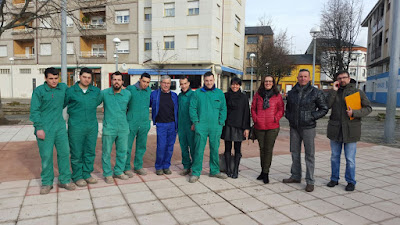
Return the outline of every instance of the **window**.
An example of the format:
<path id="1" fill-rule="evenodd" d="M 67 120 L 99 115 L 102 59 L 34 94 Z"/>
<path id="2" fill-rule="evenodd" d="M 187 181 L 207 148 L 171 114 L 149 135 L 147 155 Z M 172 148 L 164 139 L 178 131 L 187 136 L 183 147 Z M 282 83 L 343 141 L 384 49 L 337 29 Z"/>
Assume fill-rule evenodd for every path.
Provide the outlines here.
<path id="1" fill-rule="evenodd" d="M 239 59 L 240 57 L 240 46 L 236 44 L 234 44 L 234 58 Z"/>
<path id="2" fill-rule="evenodd" d="M 47 55 L 51 55 L 51 44 L 49 43 L 44 43 L 40 44 L 40 55 L 46 56 Z"/>
<path id="3" fill-rule="evenodd" d="M 257 55 L 256 52 L 251 52 L 247 52 L 247 56 L 246 59 L 250 59 L 250 55 L 253 53 L 256 55 Z"/>
<path id="4" fill-rule="evenodd" d="M 169 50 L 173 50 L 175 46 L 174 45 L 174 36 L 164 36 L 164 49 Z"/>
<path id="5" fill-rule="evenodd" d="M 167 17 L 174 17 L 175 15 L 175 3 L 164 3 L 164 16 Z"/>
<path id="6" fill-rule="evenodd" d="M 221 7 L 218 3 L 217 5 L 217 18 L 220 19 L 221 17 Z"/>
<path id="7" fill-rule="evenodd" d="M 129 40 L 121 40 L 121 42 L 117 48 L 118 53 L 129 53 Z"/>
<path id="8" fill-rule="evenodd" d="M 31 69 L 29 68 L 22 68 L 19 70 L 20 74 L 31 74 Z"/>
<path id="9" fill-rule="evenodd" d="M 74 43 L 73 42 L 69 42 L 68 44 L 67 42 L 67 55 L 73 55 L 74 53 Z"/>
<path id="10" fill-rule="evenodd" d="M 246 67 L 246 74 L 251 74 L 251 67 Z"/>
<path id="11" fill-rule="evenodd" d="M 234 23 L 235 27 L 235 31 L 236 29 L 239 33 L 240 31 L 240 19 L 236 14 L 235 19 L 235 25 Z"/>
<path id="12" fill-rule="evenodd" d="M 10 74 L 10 69 L 0 69 L 0 74 Z"/>
<path id="13" fill-rule="evenodd" d="M 71 17 L 67 16 L 66 22 L 66 26 L 69 27 L 73 27 L 74 23 L 73 19 Z"/>
<path id="14" fill-rule="evenodd" d="M 151 7 L 145 7 L 144 10 L 144 20 L 147 21 L 151 21 L 152 17 L 151 11 Z"/>
<path id="15" fill-rule="evenodd" d="M 0 57 L 6 57 L 7 55 L 7 46 L 5 45 L 1 46 L 0 47 Z"/>
<path id="16" fill-rule="evenodd" d="M 220 51 L 220 38 L 218 37 L 216 37 L 216 51 Z"/>
<path id="17" fill-rule="evenodd" d="M 91 25 L 102 25 L 104 24 L 104 20 L 103 17 L 98 16 L 95 16 L 91 17 Z"/>
<path id="18" fill-rule="evenodd" d="M 51 28 L 50 18 L 42 18 L 41 20 L 40 18 L 40 23 L 39 27 L 42 28 Z"/>
<path id="19" fill-rule="evenodd" d="M 116 16 L 115 24 L 116 23 L 117 24 L 125 24 L 129 23 L 129 10 L 120 10 L 122 11 L 117 11 L 115 12 Z"/>
<path id="20" fill-rule="evenodd" d="M 198 49 L 198 35 L 187 35 L 187 48 L 190 49 Z"/>
<path id="21" fill-rule="evenodd" d="M 259 40 L 258 36 L 249 36 L 247 39 L 247 43 L 250 44 L 257 44 L 258 42 L 258 38 Z"/>
<path id="22" fill-rule="evenodd" d="M 189 1 L 188 4 L 188 15 L 199 15 L 199 2 L 198 0 L 196 1 Z"/>
<path id="23" fill-rule="evenodd" d="M 152 50 L 152 46 L 151 39 L 149 38 L 145 38 L 144 41 L 145 47 L 145 51 Z"/>
<path id="24" fill-rule="evenodd" d="M 92 47 L 92 56 L 103 57 L 105 56 L 104 44 L 93 44 Z"/>

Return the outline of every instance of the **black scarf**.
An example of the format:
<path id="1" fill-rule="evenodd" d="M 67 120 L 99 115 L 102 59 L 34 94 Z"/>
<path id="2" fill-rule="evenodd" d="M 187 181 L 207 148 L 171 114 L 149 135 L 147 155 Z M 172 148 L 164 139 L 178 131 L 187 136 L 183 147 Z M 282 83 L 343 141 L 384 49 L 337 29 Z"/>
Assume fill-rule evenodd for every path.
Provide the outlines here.
<path id="1" fill-rule="evenodd" d="M 269 99 L 274 95 L 274 91 L 271 89 L 269 90 L 263 90 L 260 94 L 263 99 L 263 109 L 266 109 L 270 107 Z"/>

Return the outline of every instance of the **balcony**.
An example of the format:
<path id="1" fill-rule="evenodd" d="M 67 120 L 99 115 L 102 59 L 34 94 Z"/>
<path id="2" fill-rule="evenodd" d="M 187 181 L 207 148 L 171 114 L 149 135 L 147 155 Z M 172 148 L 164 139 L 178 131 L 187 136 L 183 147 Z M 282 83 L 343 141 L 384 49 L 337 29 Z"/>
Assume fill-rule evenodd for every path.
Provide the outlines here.
<path id="1" fill-rule="evenodd" d="M 13 35 L 24 34 L 28 34 L 33 33 L 33 29 L 31 28 L 25 28 L 27 27 L 20 29 L 13 29 L 11 33 Z"/>
<path id="2" fill-rule="evenodd" d="M 87 30 L 105 29 L 106 29 L 106 23 L 102 23 L 104 24 L 83 24 L 81 25 L 82 29 Z"/>
<path id="3" fill-rule="evenodd" d="M 106 56 L 106 51 L 95 52 L 91 51 L 81 51 L 80 53 L 80 57 L 85 58 L 105 58 Z"/>
<path id="4" fill-rule="evenodd" d="M 16 60 L 26 60 L 33 59 L 35 58 L 35 54 L 14 54 L 13 58 Z"/>

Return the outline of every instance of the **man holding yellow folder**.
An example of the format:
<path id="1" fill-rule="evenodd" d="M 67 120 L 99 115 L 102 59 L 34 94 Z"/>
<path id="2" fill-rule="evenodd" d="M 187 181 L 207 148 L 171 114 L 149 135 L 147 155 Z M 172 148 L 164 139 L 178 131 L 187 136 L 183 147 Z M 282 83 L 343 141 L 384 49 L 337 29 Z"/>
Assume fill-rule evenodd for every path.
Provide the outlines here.
<path id="1" fill-rule="evenodd" d="M 340 169 L 340 160 L 342 148 L 344 148 L 346 162 L 345 179 L 348 183 L 345 189 L 347 191 L 354 191 L 356 183 L 355 176 L 355 167 L 356 145 L 361 136 L 361 118 L 367 116 L 372 110 L 370 102 L 363 91 L 356 88 L 356 84 L 350 82 L 351 80 L 348 71 L 338 71 L 333 87 L 328 98 L 328 106 L 332 109 L 327 131 L 327 136 L 330 140 L 331 150 L 331 176 L 330 181 L 327 185 L 329 188 L 338 185 Z M 360 107 L 354 108 L 358 105 L 362 105 Z"/>

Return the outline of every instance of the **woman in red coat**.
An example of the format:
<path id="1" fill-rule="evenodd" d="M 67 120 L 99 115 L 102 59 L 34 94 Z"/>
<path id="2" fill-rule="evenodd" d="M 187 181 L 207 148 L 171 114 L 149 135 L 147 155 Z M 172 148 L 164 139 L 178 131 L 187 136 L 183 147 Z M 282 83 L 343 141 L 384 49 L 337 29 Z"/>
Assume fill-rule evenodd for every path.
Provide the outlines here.
<path id="1" fill-rule="evenodd" d="M 271 75 L 267 75 L 263 80 L 257 92 L 254 96 L 251 108 L 251 113 L 254 124 L 255 132 L 256 137 L 259 143 L 260 151 L 260 157 L 262 170 L 260 175 L 256 178 L 259 180 L 263 180 L 264 183 L 269 183 L 269 170 L 272 160 L 273 148 L 280 129 L 279 120 L 284 116 L 284 105 L 283 100 L 276 86 L 275 80 Z"/>

